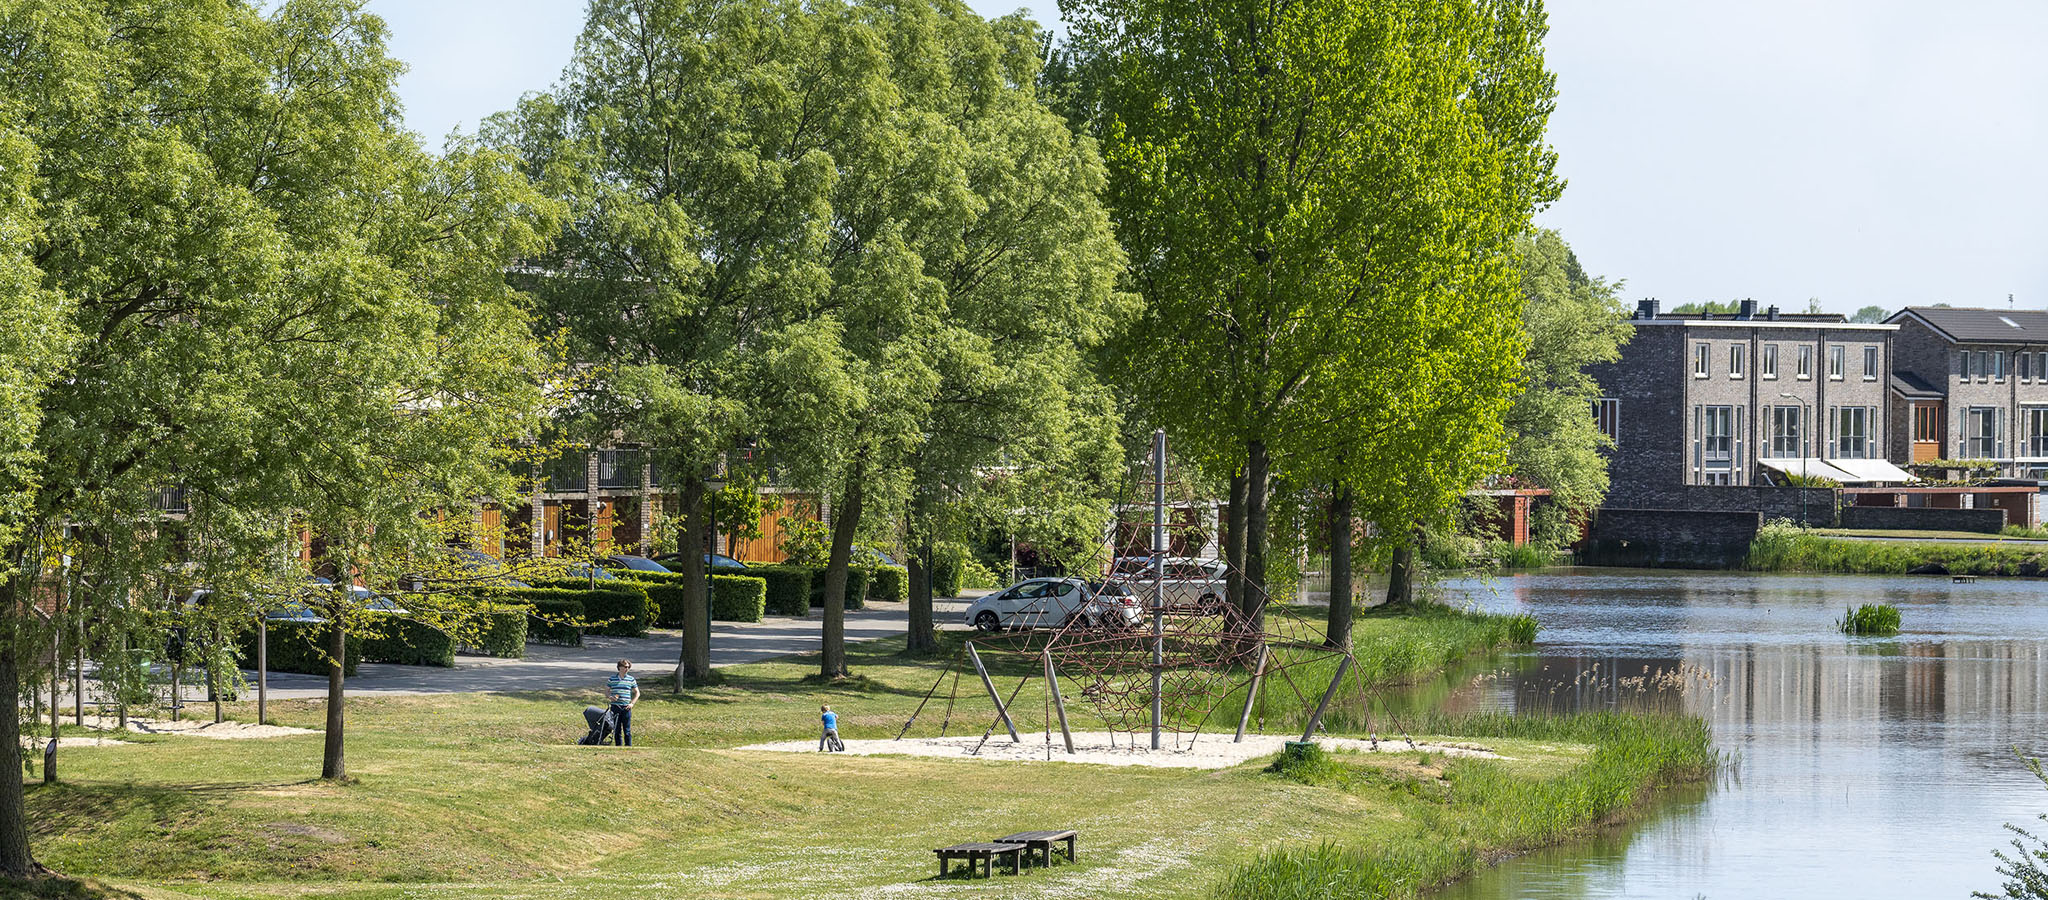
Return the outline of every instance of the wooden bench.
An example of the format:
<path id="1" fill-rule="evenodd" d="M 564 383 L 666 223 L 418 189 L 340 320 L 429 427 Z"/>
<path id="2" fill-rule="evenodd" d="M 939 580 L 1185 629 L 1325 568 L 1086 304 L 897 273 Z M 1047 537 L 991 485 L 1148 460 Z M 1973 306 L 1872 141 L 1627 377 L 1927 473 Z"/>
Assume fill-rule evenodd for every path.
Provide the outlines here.
<path id="1" fill-rule="evenodd" d="M 1952 583 L 1961 584 L 1971 584 L 1977 582 L 1977 576 L 1973 575 L 1956 575 L 1952 577 Z"/>
<path id="2" fill-rule="evenodd" d="M 1051 867 L 1055 843 L 1065 841 L 1065 857 L 1069 863 L 1076 861 L 1075 848 L 1077 832 L 1073 830 L 1046 830 L 1021 832 L 996 839 L 997 843 L 1014 844 L 1026 848 L 1025 860 L 1029 860 L 1031 851 L 1037 851 L 1044 866 Z"/>
<path id="3" fill-rule="evenodd" d="M 1026 850 L 1023 844 L 986 842 L 982 843 L 962 843 L 935 850 L 938 860 L 940 877 L 949 874 L 949 863 L 953 860 L 964 860 L 969 863 L 967 870 L 970 876 L 975 872 L 978 860 L 983 877 L 992 877 L 992 863 L 997 858 L 1004 858 L 1012 875 L 1018 874 L 1020 866 L 1019 855 Z"/>

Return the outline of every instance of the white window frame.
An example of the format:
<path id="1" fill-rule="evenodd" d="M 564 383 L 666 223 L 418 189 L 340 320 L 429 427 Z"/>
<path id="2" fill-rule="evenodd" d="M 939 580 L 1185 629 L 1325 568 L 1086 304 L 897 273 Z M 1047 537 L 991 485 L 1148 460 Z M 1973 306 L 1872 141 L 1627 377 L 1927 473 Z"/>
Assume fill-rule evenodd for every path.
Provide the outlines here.
<path id="1" fill-rule="evenodd" d="M 1799 458 L 1805 453 L 1802 439 L 1804 406 L 1781 406 L 1767 407 L 1766 413 L 1769 418 L 1765 452 L 1772 458 Z"/>
<path id="2" fill-rule="evenodd" d="M 1760 366 L 1760 378 L 1767 380 L 1776 380 L 1778 376 L 1777 372 L 1778 344 L 1762 344 Z"/>
<path id="3" fill-rule="evenodd" d="M 2003 407 L 1972 406 L 1966 408 L 1963 431 L 1964 457 L 1974 459 L 2004 459 Z M 1989 426 L 1990 434 L 1983 434 L 1981 426 Z"/>
<path id="4" fill-rule="evenodd" d="M 1798 347 L 1798 354 L 1796 372 L 1796 379 L 1801 380 L 1811 380 L 1813 373 L 1813 346 L 1803 344 Z"/>
<path id="5" fill-rule="evenodd" d="M 1844 345 L 1838 344 L 1828 345 L 1828 381 L 1841 381 L 1845 379 L 1846 371 L 1846 349 Z"/>
<path id="6" fill-rule="evenodd" d="M 1693 378 L 1698 379 L 1704 379 L 1710 377 L 1711 365 L 1711 355 L 1710 344 L 1706 342 L 1696 342 L 1694 350 Z"/>
<path id="7" fill-rule="evenodd" d="M 2025 431 L 2021 438 L 2026 445 L 2026 455 L 2032 457 L 2048 457 L 2048 407 L 2032 406 L 2022 408 L 2022 420 Z"/>
<path id="8" fill-rule="evenodd" d="M 1746 346 L 1739 343 L 1731 345 L 1729 349 L 1730 366 L 1729 373 L 1729 378 L 1738 380 L 1745 378 Z"/>
<path id="9" fill-rule="evenodd" d="M 1992 351 L 1992 366 L 1993 378 L 1996 383 L 2005 383 L 2007 378 L 2006 357 L 2005 351 Z"/>
<path id="10" fill-rule="evenodd" d="M 1611 441 L 1612 446 L 1619 447 L 1621 401 L 1617 398 L 1604 397 L 1595 399 L 1593 406 L 1596 428 Z"/>
<path id="11" fill-rule="evenodd" d="M 1980 383 L 1988 383 L 1990 379 L 1990 356 L 1989 351 L 1976 351 L 1977 359 L 1976 381 Z"/>
<path id="12" fill-rule="evenodd" d="M 1879 348 L 1875 345 L 1864 345 L 1863 350 L 1863 363 L 1864 369 L 1862 379 L 1867 382 L 1877 380 L 1879 376 Z"/>

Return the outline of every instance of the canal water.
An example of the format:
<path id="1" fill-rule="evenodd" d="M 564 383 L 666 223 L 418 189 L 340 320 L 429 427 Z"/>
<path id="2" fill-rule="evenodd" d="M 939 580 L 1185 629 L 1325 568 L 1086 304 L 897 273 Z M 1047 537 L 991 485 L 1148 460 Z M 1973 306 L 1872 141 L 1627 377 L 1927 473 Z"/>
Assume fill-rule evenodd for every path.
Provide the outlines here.
<path id="1" fill-rule="evenodd" d="M 1456 900 L 1602 898 L 1957 898 L 1999 886 L 1991 851 L 2010 839 L 2002 824 L 2042 825 L 2048 794 L 2013 755 L 2048 756 L 2048 581 L 1990 580 L 1965 585 L 1928 577 L 1813 576 L 1573 569 L 1448 583 L 1453 600 L 1489 610 L 1532 613 L 1541 625 L 1538 646 L 1441 686 L 1452 709 L 1529 711 L 1606 708 L 1678 710 L 1703 717 L 1731 764 L 1715 784 L 1666 798 L 1634 825 L 1565 846 L 1514 858 L 1435 895 Z M 1885 601 L 1900 607 L 1904 628 L 1896 638 L 1849 638 L 1834 629 L 1846 606 Z"/>

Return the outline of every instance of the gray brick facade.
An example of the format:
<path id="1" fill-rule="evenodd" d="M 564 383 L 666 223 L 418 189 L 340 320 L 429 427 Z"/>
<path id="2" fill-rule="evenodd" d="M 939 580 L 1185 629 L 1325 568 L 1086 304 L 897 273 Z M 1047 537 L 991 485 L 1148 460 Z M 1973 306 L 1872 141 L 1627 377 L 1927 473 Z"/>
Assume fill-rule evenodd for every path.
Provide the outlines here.
<path id="1" fill-rule="evenodd" d="M 2048 312 L 1931 308 L 1904 309 L 1890 320 L 1898 325 L 1896 369 L 1925 389 L 1920 397 L 1894 396 L 1891 428 L 1896 432 L 1912 432 L 1916 405 L 1922 408 L 1921 417 L 1933 417 L 1924 440 L 1915 441 L 1906 436 L 1894 441 L 1896 459 L 1986 459 L 2000 462 L 2003 474 L 2024 477 L 2048 468 Z"/>

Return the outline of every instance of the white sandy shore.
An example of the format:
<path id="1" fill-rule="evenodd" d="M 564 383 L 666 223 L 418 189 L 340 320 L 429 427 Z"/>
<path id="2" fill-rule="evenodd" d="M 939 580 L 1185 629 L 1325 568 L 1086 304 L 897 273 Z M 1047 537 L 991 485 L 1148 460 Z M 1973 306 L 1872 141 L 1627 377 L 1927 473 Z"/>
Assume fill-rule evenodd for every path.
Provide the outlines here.
<path id="1" fill-rule="evenodd" d="M 1051 736 L 1050 753 L 1044 732 L 1025 735 L 1023 743 L 1014 743 L 1001 733 L 981 745 L 978 755 L 973 752 L 981 741 L 978 736 L 884 740 L 846 740 L 846 753 L 856 755 L 902 755 L 926 757 L 1015 761 L 1045 761 L 1208 769 L 1225 768 L 1281 751 L 1292 737 L 1248 734 L 1242 743 L 1232 743 L 1232 735 L 1204 735 L 1191 741 L 1187 736 L 1162 735 L 1162 750 L 1150 750 L 1148 734 L 1137 735 L 1135 747 L 1130 735 L 1101 732 L 1075 732 L 1075 753 L 1069 755 L 1058 733 Z M 1503 758 L 1487 747 L 1459 742 L 1417 742 L 1412 749 L 1404 739 L 1380 740 L 1377 752 L 1364 740 L 1322 737 L 1316 742 L 1327 750 L 1394 753 L 1423 751 L 1444 756 Z M 749 745 L 738 750 L 781 752 L 818 752 L 816 739 Z"/>

